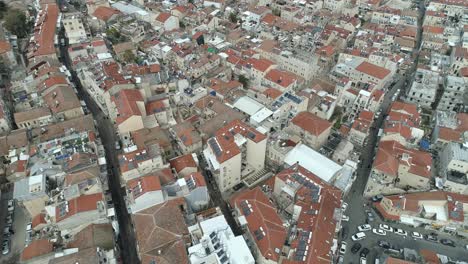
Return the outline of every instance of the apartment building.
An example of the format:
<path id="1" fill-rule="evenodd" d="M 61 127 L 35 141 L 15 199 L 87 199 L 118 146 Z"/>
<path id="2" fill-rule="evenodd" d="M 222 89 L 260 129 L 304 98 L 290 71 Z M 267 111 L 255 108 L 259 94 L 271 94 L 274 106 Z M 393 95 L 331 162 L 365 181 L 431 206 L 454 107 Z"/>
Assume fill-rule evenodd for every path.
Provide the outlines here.
<path id="1" fill-rule="evenodd" d="M 348 136 L 349 134 L 349 139 L 354 145 L 358 147 L 363 146 L 369 134 L 374 118 L 374 113 L 369 111 L 364 110 L 360 112 L 359 116 L 353 122 L 350 130 Z"/>
<path id="2" fill-rule="evenodd" d="M 317 116 L 309 112 L 301 112 L 294 117 L 291 121 L 288 128 L 296 135 L 300 136 L 304 141 L 308 145 L 317 150 L 326 143 L 331 132 L 332 124 L 328 121 Z"/>
<path id="3" fill-rule="evenodd" d="M 454 142 L 450 142 L 443 148 L 439 155 L 438 177 L 440 177 L 440 181 L 435 180 L 439 188 L 443 188 L 443 190 L 450 192 L 468 195 L 468 148 L 464 145 Z"/>
<path id="4" fill-rule="evenodd" d="M 263 134 L 239 120 L 234 120 L 217 131 L 214 137 L 208 139 L 207 146 L 204 150 L 203 153 L 214 175 L 217 184 L 221 192 L 226 192 L 252 173 L 257 172 L 263 169 L 265 164 L 265 160 L 267 136 Z"/>
<path id="5" fill-rule="evenodd" d="M 88 37 L 86 31 L 86 30 L 83 24 L 81 14 L 79 13 L 68 13 L 63 17 L 62 21 L 65 31 L 66 36 L 68 39 L 68 43 L 70 44 L 74 44 L 81 43 L 86 41 Z"/>
<path id="6" fill-rule="evenodd" d="M 427 109 L 431 109 L 432 105 L 436 99 L 437 90 L 439 89 L 440 77 L 438 73 L 423 69 L 418 69 L 415 74 L 415 78 L 410 88 L 407 92 L 405 100 L 410 103 L 418 104 L 420 106 Z"/>
<path id="7" fill-rule="evenodd" d="M 463 105 L 467 103 L 465 98 L 468 93 L 468 87 L 467 89 L 468 84 L 464 78 L 449 75 L 445 79 L 443 85 L 444 89 L 440 100 L 437 106 L 437 109 L 443 111 L 458 111 Z"/>

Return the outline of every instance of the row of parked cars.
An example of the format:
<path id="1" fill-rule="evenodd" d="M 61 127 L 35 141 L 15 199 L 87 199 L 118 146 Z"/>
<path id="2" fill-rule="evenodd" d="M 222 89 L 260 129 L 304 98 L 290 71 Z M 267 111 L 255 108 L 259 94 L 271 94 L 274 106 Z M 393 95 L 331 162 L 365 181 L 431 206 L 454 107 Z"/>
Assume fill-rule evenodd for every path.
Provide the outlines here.
<path id="1" fill-rule="evenodd" d="M 11 245 L 10 240 L 11 235 L 13 232 L 12 226 L 13 222 L 14 214 L 15 207 L 14 200 L 9 200 L 7 204 L 7 215 L 4 222 L 5 224 L 3 231 L 2 252 L 3 256 L 9 254 Z"/>

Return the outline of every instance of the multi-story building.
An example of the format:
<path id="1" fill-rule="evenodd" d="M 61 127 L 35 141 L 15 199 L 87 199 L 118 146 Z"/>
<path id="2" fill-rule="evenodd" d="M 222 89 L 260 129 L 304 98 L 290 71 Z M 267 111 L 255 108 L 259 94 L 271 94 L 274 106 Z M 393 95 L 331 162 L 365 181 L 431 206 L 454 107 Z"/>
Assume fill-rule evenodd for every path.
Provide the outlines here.
<path id="1" fill-rule="evenodd" d="M 439 187 L 449 192 L 458 193 L 468 195 L 468 147 L 455 142 L 451 142 L 444 146 L 443 150 L 439 154 L 439 164 L 437 167 L 439 171 L 438 175 L 442 181 L 435 183 L 440 183 Z"/>
<path id="2" fill-rule="evenodd" d="M 81 43 L 86 41 L 88 37 L 86 31 L 86 30 L 83 24 L 81 14 L 79 13 L 70 13 L 63 17 L 62 21 L 65 31 L 66 36 L 68 39 L 68 43 L 71 44 Z"/>
<path id="3" fill-rule="evenodd" d="M 356 146 L 363 146 L 367 138 L 370 131 L 371 126 L 373 122 L 374 116 L 373 112 L 367 111 L 361 111 L 357 119 L 355 119 L 351 128 L 349 132 L 349 140 Z"/>
<path id="4" fill-rule="evenodd" d="M 263 169 L 265 164 L 265 160 L 267 136 L 263 134 L 239 120 L 235 120 L 218 130 L 214 136 L 207 141 L 208 145 L 203 152 L 204 155 L 214 175 L 217 184 L 221 192 L 225 192 L 239 183 L 248 176 Z"/>
<path id="5" fill-rule="evenodd" d="M 291 121 L 288 128 L 295 134 L 299 136 L 303 139 L 305 143 L 315 149 L 318 149 L 326 143 L 331 132 L 332 124 L 328 121 L 317 116 L 309 112 L 301 112 L 294 117 Z"/>
<path id="6" fill-rule="evenodd" d="M 468 92 L 468 87 L 467 89 L 468 84 L 463 77 L 447 76 L 444 83 L 444 90 L 441 98 L 437 106 L 437 109 L 443 111 L 458 111 L 463 105 L 467 103 L 465 97 Z"/>
<path id="7" fill-rule="evenodd" d="M 408 89 L 405 100 L 408 102 L 417 104 L 424 108 L 431 109 L 432 105 L 436 99 L 437 90 L 439 90 L 440 78 L 438 73 L 423 69 L 418 69 L 415 74 L 415 78 L 410 89 Z"/>

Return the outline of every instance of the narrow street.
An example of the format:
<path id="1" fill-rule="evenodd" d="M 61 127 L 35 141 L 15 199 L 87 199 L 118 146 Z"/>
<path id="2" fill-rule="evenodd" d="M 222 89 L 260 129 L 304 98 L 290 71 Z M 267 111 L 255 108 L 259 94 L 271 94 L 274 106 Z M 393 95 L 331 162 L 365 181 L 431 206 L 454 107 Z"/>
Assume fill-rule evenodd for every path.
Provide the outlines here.
<path id="1" fill-rule="evenodd" d="M 227 203 L 223 198 L 219 190 L 216 185 L 215 181 L 211 174 L 210 170 L 206 170 L 207 166 L 208 166 L 203 158 L 199 158 L 203 155 L 200 155 L 198 159 L 200 164 L 200 168 L 202 168 L 201 172 L 203 175 L 207 184 L 208 189 L 210 196 L 211 201 L 214 207 L 219 207 L 225 217 L 227 222 L 236 236 L 240 235 L 243 233 L 241 229 L 238 225 L 233 216 L 230 208 Z"/>
<path id="2" fill-rule="evenodd" d="M 132 225 L 131 217 L 127 210 L 127 207 L 124 199 L 125 191 L 121 188 L 120 179 L 120 174 L 118 158 L 118 153 L 114 148 L 117 139 L 113 124 L 103 113 L 93 99 L 85 92 L 77 75 L 71 68 L 67 51 L 68 45 L 60 46 L 60 55 L 63 63 L 69 70 L 72 76 L 72 80 L 78 92 L 78 97 L 86 102 L 88 108 L 92 114 L 97 124 L 97 128 L 101 139 L 105 149 L 108 169 L 108 182 L 112 197 L 119 226 L 119 233 L 118 242 L 123 263 L 130 264 L 135 264 L 140 262 L 138 257 L 134 229 Z M 59 39 L 65 38 L 63 29 L 59 34 Z"/>

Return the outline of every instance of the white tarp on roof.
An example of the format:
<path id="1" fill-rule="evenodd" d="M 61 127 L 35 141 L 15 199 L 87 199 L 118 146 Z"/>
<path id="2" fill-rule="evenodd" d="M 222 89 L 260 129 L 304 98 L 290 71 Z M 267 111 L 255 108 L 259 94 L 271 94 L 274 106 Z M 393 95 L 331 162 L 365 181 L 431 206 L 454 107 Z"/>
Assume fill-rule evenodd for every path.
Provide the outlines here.
<path id="1" fill-rule="evenodd" d="M 273 113 L 272 111 L 265 107 L 259 111 L 255 113 L 255 114 L 251 116 L 251 120 L 257 123 L 259 123 L 263 122 L 266 118 L 270 117 Z"/>
<path id="2" fill-rule="evenodd" d="M 250 116 L 252 116 L 265 107 L 260 103 L 253 99 L 247 96 L 243 96 L 238 99 L 234 104 L 234 108 L 236 108 L 249 115 Z"/>
<path id="3" fill-rule="evenodd" d="M 294 165 L 297 161 L 301 167 L 303 167 L 317 176 L 323 180 L 330 183 L 333 178 L 342 170 L 342 167 L 338 164 L 324 156 L 318 152 L 307 146 L 302 144 L 299 144 L 291 150 L 286 156 L 285 163 L 290 166 Z"/>

